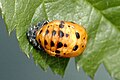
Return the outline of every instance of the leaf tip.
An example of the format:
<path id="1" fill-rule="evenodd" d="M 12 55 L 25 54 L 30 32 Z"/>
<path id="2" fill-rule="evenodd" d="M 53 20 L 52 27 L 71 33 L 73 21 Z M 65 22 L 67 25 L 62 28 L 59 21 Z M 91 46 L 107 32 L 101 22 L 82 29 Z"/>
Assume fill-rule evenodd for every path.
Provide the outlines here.
<path id="1" fill-rule="evenodd" d="M 28 54 L 26 54 L 27 58 L 31 59 L 30 58 L 30 55 Z"/>

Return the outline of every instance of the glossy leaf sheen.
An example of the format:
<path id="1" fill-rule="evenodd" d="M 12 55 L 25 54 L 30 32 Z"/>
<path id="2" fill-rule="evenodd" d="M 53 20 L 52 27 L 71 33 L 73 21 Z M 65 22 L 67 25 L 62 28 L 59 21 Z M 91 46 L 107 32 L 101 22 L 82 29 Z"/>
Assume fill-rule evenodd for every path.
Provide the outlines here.
<path id="1" fill-rule="evenodd" d="M 120 51 L 120 0 L 66 0 L 16 0 L 1 0 L 2 6 L 2 11 L 5 22 L 9 33 L 15 29 L 16 29 L 17 38 L 20 45 L 20 46 L 25 54 L 29 57 L 31 51 L 36 64 L 39 64 L 45 71 L 50 65 L 50 67 L 53 71 L 54 72 L 63 75 L 69 59 L 65 58 L 57 58 L 51 57 L 45 53 L 44 52 L 36 51 L 28 42 L 26 38 L 26 34 L 25 34 L 30 24 L 35 24 L 38 22 L 45 20 L 51 20 L 49 21 L 56 20 L 56 19 L 61 20 L 72 21 L 82 25 L 86 28 L 88 35 L 88 42 L 87 47 L 83 54 L 75 59 L 76 63 L 77 69 L 82 66 L 85 72 L 93 78 L 96 71 L 100 64 L 103 63 L 110 74 L 110 75 L 116 79 L 120 79 Z"/>

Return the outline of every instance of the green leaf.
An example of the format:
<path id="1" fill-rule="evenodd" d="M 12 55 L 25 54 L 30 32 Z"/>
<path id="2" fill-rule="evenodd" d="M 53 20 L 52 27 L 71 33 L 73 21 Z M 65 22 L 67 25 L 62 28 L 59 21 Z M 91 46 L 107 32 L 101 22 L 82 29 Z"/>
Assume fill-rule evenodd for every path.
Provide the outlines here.
<path id="1" fill-rule="evenodd" d="M 79 56 L 75 58 L 77 69 L 79 70 L 80 67 L 83 67 L 84 71 L 90 76 L 93 78 L 97 69 L 101 63 L 105 63 L 104 64 L 110 75 L 116 79 L 120 79 L 120 67 L 119 69 L 120 63 L 119 64 L 120 58 L 120 9 L 120 0 L 66 0 L 17 0 L 1 0 L 2 8 L 2 13 L 9 33 L 15 29 L 16 31 L 18 41 L 23 52 L 29 57 L 31 51 L 33 57 L 36 64 L 39 64 L 45 71 L 48 67 L 49 66 L 52 70 L 52 71 L 58 74 L 63 75 L 69 60 L 68 58 L 58 58 L 52 57 L 47 54 L 43 52 L 37 51 L 29 44 L 26 38 L 26 32 L 30 26 L 31 24 L 35 24 L 38 22 L 45 20 L 50 20 L 48 21 L 57 20 L 55 19 L 61 20 L 72 21 L 82 25 L 86 28 L 88 35 L 88 43 L 86 49 L 81 56 Z"/>
<path id="2" fill-rule="evenodd" d="M 88 27 L 87 29 L 89 37 L 87 47 L 85 51 L 82 56 L 76 58 L 77 69 L 78 67 L 78 70 L 80 66 L 82 66 L 86 73 L 92 77 L 93 78 L 97 69 L 102 62 L 103 62 L 106 68 L 112 77 L 113 77 L 120 80 L 120 62 L 119 64 L 120 58 L 120 6 L 120 0 L 105 0 L 107 1 L 99 0 L 94 1 L 92 0 L 87 0 L 85 3 L 87 2 L 88 6 L 91 6 L 91 11 L 89 13 L 88 23 Z"/>

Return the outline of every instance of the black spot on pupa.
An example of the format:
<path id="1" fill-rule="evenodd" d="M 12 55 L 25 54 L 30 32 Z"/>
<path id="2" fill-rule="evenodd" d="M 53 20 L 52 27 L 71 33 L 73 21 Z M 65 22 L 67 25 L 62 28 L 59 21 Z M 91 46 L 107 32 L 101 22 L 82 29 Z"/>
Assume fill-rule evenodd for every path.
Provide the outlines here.
<path id="1" fill-rule="evenodd" d="M 67 26 L 70 27 L 70 25 Z"/>
<path id="2" fill-rule="evenodd" d="M 62 42 L 58 42 L 57 47 L 57 48 L 61 48 L 63 46 Z"/>
<path id="3" fill-rule="evenodd" d="M 85 39 L 85 38 L 86 37 L 82 38 Z"/>
<path id="4" fill-rule="evenodd" d="M 47 29 L 45 34 L 46 36 L 49 32 L 49 30 Z"/>
<path id="5" fill-rule="evenodd" d="M 56 32 L 54 29 L 52 32 L 52 36 L 55 36 Z"/>
<path id="6" fill-rule="evenodd" d="M 44 40 L 44 45 L 47 45 L 48 44 L 46 40 Z"/>
<path id="7" fill-rule="evenodd" d="M 40 30 L 40 35 L 42 32 L 42 30 Z"/>
<path id="8" fill-rule="evenodd" d="M 60 38 L 64 36 L 63 30 L 62 32 L 60 29 L 59 33 L 58 33 Z"/>
<path id="9" fill-rule="evenodd" d="M 66 37 L 70 36 L 68 35 L 70 34 L 66 34 Z"/>
<path id="10" fill-rule="evenodd" d="M 80 34 L 77 32 L 75 32 L 76 38 L 79 39 L 80 38 Z"/>
<path id="11" fill-rule="evenodd" d="M 56 50 L 55 53 L 59 54 L 61 52 L 58 50 Z"/>
<path id="12" fill-rule="evenodd" d="M 61 21 L 59 27 L 60 28 L 64 28 L 64 21 Z"/>
<path id="13" fill-rule="evenodd" d="M 64 47 L 67 47 L 67 44 L 64 44 Z"/>
<path id="14" fill-rule="evenodd" d="M 53 50 L 52 52 L 54 52 Z"/>
<path id="15" fill-rule="evenodd" d="M 82 45 L 82 49 L 84 46 L 85 45 Z"/>
<path id="16" fill-rule="evenodd" d="M 63 54 L 66 55 L 66 53 Z"/>
<path id="17" fill-rule="evenodd" d="M 52 40 L 51 42 L 51 47 L 53 47 L 54 46 L 54 42 Z"/>
<path id="18" fill-rule="evenodd" d="M 39 38 L 39 43 L 41 43 L 41 40 Z"/>
<path id="19" fill-rule="evenodd" d="M 75 51 L 78 49 L 78 45 L 75 45 L 73 48 L 74 52 Z"/>

